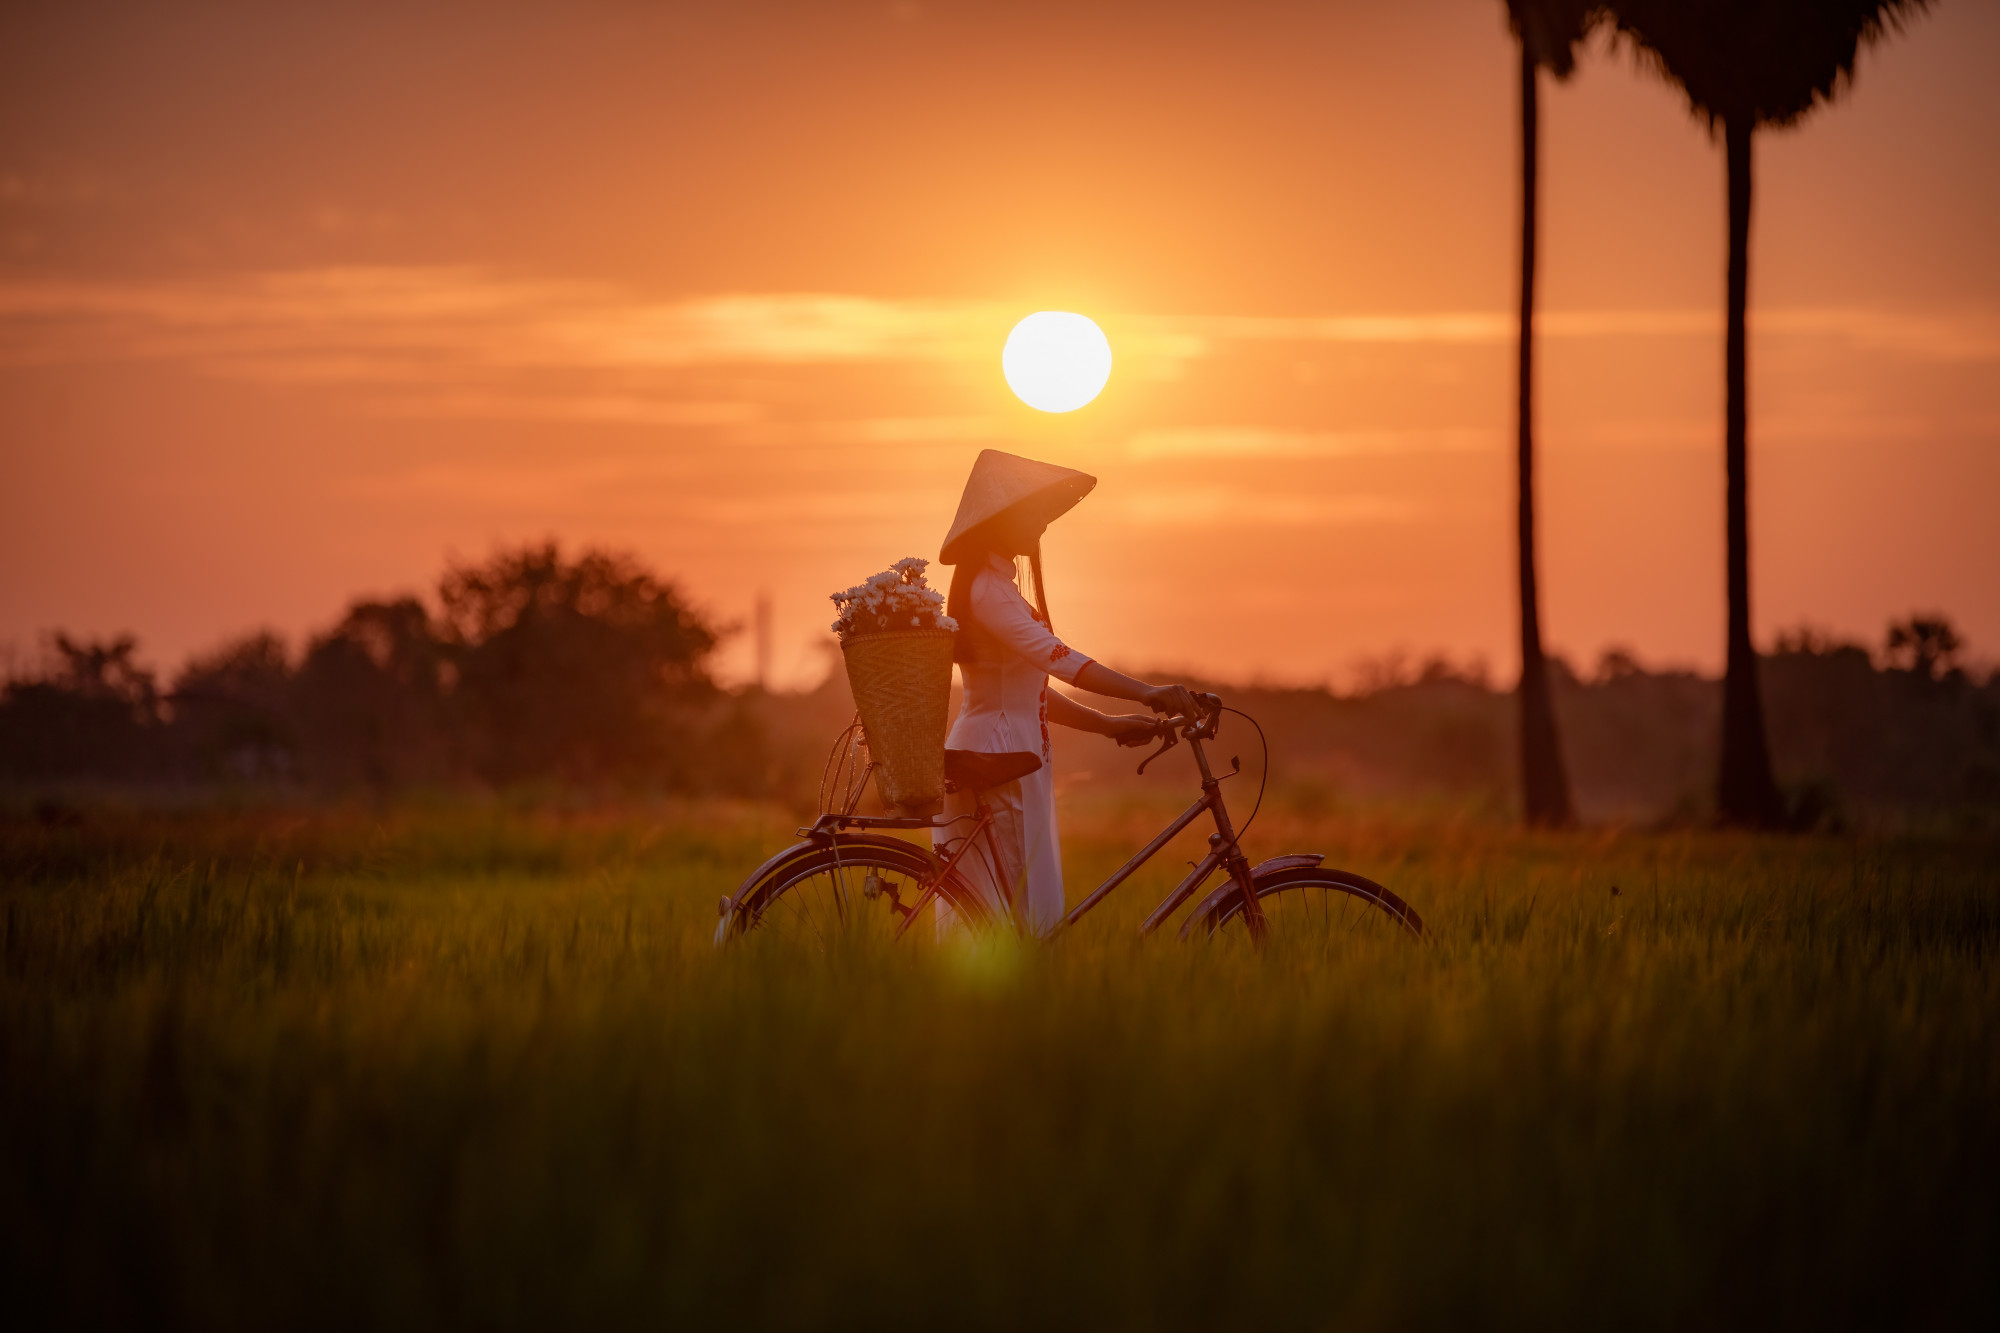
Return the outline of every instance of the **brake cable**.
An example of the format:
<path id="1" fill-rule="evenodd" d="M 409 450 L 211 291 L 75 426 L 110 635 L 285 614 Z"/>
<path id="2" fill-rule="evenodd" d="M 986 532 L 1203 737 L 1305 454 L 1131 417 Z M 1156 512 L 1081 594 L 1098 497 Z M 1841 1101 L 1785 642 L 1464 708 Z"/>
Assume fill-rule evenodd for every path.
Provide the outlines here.
<path id="1" fill-rule="evenodd" d="M 1257 732 L 1262 750 L 1262 767 L 1258 797 L 1251 814 L 1236 834 L 1239 842 L 1257 818 L 1268 782 L 1270 755 L 1268 741 L 1260 725 L 1254 717 L 1234 708 L 1223 706 L 1220 711 L 1233 713 L 1249 722 Z"/>

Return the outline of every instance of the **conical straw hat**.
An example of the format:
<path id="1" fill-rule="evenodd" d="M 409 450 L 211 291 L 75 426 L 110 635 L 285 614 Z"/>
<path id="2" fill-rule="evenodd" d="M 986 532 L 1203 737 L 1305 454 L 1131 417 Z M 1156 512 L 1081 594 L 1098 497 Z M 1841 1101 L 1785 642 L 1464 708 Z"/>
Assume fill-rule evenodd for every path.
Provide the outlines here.
<path id="1" fill-rule="evenodd" d="M 975 529 L 1010 511 L 1029 521 L 1044 525 L 1067 512 L 1096 486 L 1097 478 L 1081 472 L 987 448 L 979 454 L 969 477 L 955 517 L 938 556 L 941 564 L 957 564 L 968 549 L 964 541 Z"/>

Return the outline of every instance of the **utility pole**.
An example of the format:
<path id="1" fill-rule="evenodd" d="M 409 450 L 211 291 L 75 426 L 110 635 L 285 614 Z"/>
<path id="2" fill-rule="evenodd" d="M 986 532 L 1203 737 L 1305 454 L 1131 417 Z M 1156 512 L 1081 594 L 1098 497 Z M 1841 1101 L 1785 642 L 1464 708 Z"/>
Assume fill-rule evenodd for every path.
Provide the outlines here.
<path id="1" fill-rule="evenodd" d="M 756 684 L 760 692 L 768 693 L 770 686 L 770 672 L 772 648 L 772 612 L 771 599 L 768 591 L 760 591 L 757 597 L 754 616 Z"/>

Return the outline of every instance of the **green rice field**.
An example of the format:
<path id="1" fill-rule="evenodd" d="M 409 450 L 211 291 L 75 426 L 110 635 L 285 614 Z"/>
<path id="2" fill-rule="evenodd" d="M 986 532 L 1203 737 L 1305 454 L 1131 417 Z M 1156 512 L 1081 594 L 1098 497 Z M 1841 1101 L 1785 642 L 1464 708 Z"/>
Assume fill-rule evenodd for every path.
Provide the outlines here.
<path id="1" fill-rule="evenodd" d="M 1135 925 L 1195 853 L 1175 847 L 1060 943 L 869 941 L 821 952 L 758 936 L 719 952 L 711 942 L 719 896 L 790 835 L 797 816 L 759 805 L 656 805 L 603 810 L 459 802 L 376 810 L 96 811 L 1 825 L 0 1270 L 21 1327 L 382 1328 L 1280 1328 L 1993 1326 L 2000 1287 L 2000 845 L 1983 832 L 1771 838 L 1699 831 L 1526 835 L 1477 813 L 1321 810 L 1277 801 L 1248 838 L 1256 853 L 1308 849 L 1387 884 L 1425 914 L 1427 942 L 1349 931 L 1252 946 L 1136 939 Z M 1072 901 L 1163 823 L 1170 809 L 1134 798 L 1065 808 Z"/>

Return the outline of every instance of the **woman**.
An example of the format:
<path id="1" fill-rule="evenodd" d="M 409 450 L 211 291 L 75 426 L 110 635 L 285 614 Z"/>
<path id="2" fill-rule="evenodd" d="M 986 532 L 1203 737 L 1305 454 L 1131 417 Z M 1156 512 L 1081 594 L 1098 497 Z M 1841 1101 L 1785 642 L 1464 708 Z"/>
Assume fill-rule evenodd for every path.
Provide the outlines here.
<path id="1" fill-rule="evenodd" d="M 1157 734 L 1158 724 L 1146 715 L 1106 715 L 1047 688 L 1049 676 L 1094 693 L 1132 700 L 1163 714 L 1192 714 L 1196 703 L 1184 685 L 1149 685 L 1075 652 L 1054 635 L 1047 614 L 1040 559 L 1040 538 L 1048 523 L 1066 512 L 1096 485 L 1095 477 L 990 449 L 978 455 L 939 561 L 955 566 L 946 611 L 960 626 L 956 652 L 964 684 L 962 709 L 946 741 L 949 770 L 961 775 L 945 801 L 947 818 L 971 815 L 982 797 L 994 814 L 992 841 L 998 864 L 984 846 L 975 846 L 960 863 L 960 872 L 998 914 L 1010 911 L 1022 929 L 1039 936 L 1055 929 L 1065 912 L 1051 768 L 1050 723 L 1107 736 L 1123 744 L 1142 744 Z M 949 824 L 932 834 L 938 852 L 946 856 L 971 826 L 968 821 Z M 1036 601 L 1031 606 L 1020 585 L 1017 557 L 1030 563 Z M 940 929 L 950 929 L 950 912 L 940 909 Z"/>

